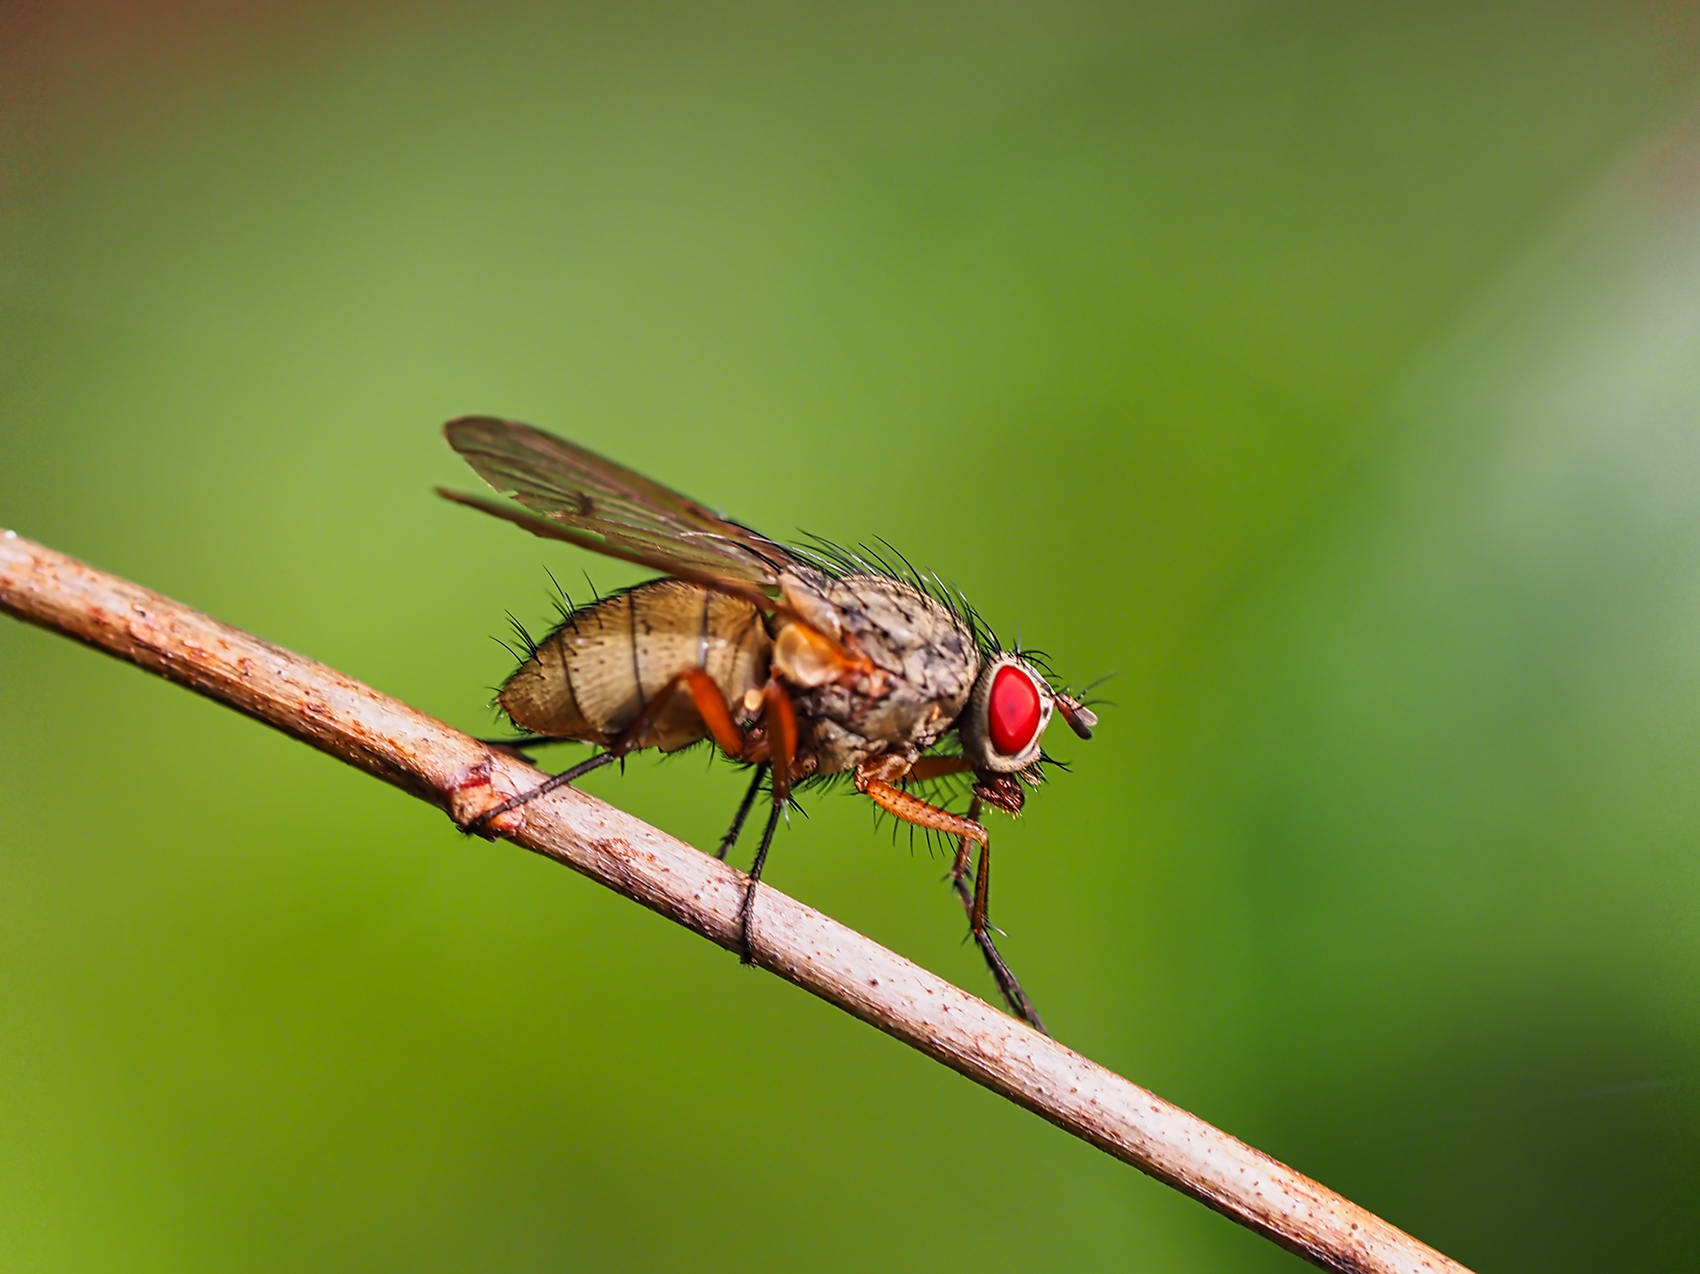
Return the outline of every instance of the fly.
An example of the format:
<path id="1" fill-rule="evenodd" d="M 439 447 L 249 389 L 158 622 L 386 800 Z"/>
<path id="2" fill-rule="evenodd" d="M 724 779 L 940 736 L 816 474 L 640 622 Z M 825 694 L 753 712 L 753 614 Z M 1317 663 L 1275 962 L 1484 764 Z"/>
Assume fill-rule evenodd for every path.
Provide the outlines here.
<path id="1" fill-rule="evenodd" d="M 469 416 L 444 427 L 448 442 L 505 501 L 439 489 L 439 494 L 516 524 L 531 533 L 665 572 L 665 576 L 572 610 L 503 684 L 497 704 L 526 735 L 515 747 L 575 739 L 602 751 L 475 820 L 467 830 L 480 831 L 498 816 L 638 749 L 675 751 L 710 738 L 725 755 L 752 768 L 752 779 L 717 855 L 727 857 L 765 784 L 771 801 L 741 913 L 745 960 L 749 963 L 756 888 L 781 815 L 799 784 L 843 774 L 887 814 L 955 841 L 951 880 L 968 913 L 970 930 L 1012 1012 L 1042 1032 L 1043 1025 L 993 941 L 988 923 L 990 837 L 980 818 L 986 805 L 1018 816 L 1026 788 L 1042 780 L 1042 737 L 1055 712 L 1084 740 L 1097 719 L 1082 701 L 1052 686 L 1031 654 L 1004 650 L 964 599 L 938 583 L 829 545 L 784 546 L 575 444 L 517 422 Z M 955 813 L 913 791 L 957 776 L 972 782 L 966 815 Z"/>

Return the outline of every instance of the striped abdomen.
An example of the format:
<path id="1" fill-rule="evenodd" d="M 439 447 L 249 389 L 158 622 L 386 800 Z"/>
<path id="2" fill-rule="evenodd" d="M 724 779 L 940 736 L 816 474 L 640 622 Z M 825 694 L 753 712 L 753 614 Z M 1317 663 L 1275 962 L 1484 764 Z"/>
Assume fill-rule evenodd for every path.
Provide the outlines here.
<path id="1" fill-rule="evenodd" d="M 751 603 L 675 579 L 660 579 L 574 611 L 506 682 L 497 701 L 516 724 L 537 734 L 607 745 L 634 723 L 646 704 L 680 672 L 692 667 L 703 668 L 719 688 L 736 716 L 746 690 L 759 689 L 767 680 L 771 642 L 759 611 Z M 708 735 L 686 689 L 677 689 L 635 745 L 673 751 Z"/>

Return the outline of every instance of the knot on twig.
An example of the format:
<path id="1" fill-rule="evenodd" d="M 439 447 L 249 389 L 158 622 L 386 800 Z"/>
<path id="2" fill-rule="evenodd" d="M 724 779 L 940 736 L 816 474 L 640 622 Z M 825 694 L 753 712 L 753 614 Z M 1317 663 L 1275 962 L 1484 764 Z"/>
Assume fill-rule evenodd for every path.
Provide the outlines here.
<path id="1" fill-rule="evenodd" d="M 524 817 L 517 811 L 505 811 L 512 794 L 499 791 L 493 782 L 494 756 L 488 755 L 448 784 L 445 793 L 450 817 L 462 832 L 489 840 L 497 839 L 499 824 L 514 824 L 501 827 L 502 832 L 515 830 Z"/>

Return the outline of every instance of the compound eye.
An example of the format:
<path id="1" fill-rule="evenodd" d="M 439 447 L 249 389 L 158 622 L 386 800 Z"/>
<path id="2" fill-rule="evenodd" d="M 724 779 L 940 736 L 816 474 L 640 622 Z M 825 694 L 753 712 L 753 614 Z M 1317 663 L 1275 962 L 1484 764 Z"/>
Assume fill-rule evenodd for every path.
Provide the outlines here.
<path id="1" fill-rule="evenodd" d="M 1000 668 L 995 675 L 987 704 L 987 722 L 990 739 L 997 752 L 1005 756 L 1019 756 L 1031 747 L 1038 732 L 1043 714 L 1040 694 L 1032 678 L 1019 667 L 1012 664 Z"/>

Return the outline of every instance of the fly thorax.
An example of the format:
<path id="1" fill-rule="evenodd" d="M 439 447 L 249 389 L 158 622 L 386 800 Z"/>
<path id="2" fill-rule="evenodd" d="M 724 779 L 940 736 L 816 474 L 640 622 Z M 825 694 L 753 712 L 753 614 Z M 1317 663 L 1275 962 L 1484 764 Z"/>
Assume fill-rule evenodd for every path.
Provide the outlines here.
<path id="1" fill-rule="evenodd" d="M 847 686 L 824 679 L 805 689 L 799 700 L 800 715 L 812 723 L 821 772 L 830 773 L 852 767 L 867 757 L 894 750 L 925 749 L 949 728 L 971 693 L 979 667 L 979 653 L 969 627 L 940 603 L 906 583 L 883 576 L 857 575 L 810 581 L 811 590 L 838 615 L 842 642 L 872 662 L 882 675 Z M 780 657 L 784 630 L 776 634 L 774 664 L 789 681 Z"/>

